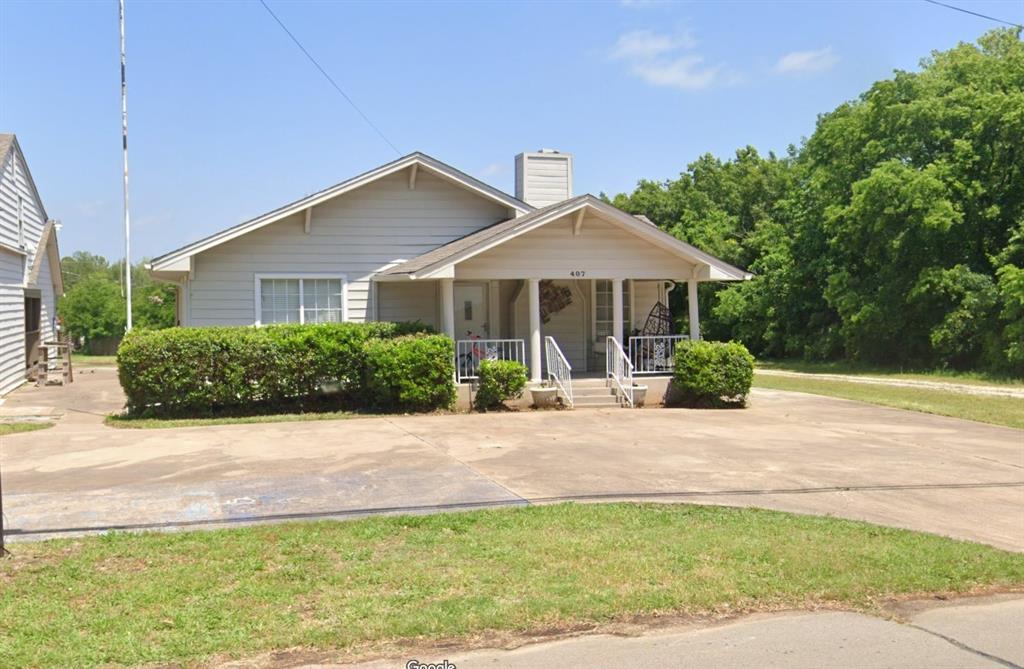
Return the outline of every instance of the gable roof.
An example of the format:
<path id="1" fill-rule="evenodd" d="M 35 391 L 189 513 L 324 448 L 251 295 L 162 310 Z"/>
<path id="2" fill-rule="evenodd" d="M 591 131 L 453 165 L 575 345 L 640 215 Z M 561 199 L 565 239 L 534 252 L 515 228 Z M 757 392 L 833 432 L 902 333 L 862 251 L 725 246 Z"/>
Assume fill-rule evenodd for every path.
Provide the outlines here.
<path id="1" fill-rule="evenodd" d="M 63 278 L 54 220 L 48 220 L 43 228 L 33 261 L 27 284 L 29 288 L 38 288 L 38 281 L 44 257 L 50 262 L 51 270 L 51 279 L 54 283 L 55 293 L 58 297 L 63 294 Z M 53 272 L 54 265 L 56 265 L 57 271 Z"/>
<path id="2" fill-rule="evenodd" d="M 20 156 L 22 166 L 25 172 L 25 176 L 30 189 L 35 198 L 41 216 L 44 221 L 48 219 L 45 208 L 33 178 L 26 159 L 15 134 L 11 133 L 0 133 L 0 181 L 5 176 L 2 167 L 6 162 L 9 155 L 13 153 Z"/>
<path id="3" fill-rule="evenodd" d="M 680 257 L 694 263 L 707 265 L 710 269 L 709 276 L 712 280 L 732 281 L 750 279 L 752 275 L 668 234 L 650 222 L 627 213 L 587 193 L 537 210 L 526 215 L 500 222 L 470 234 L 378 273 L 377 277 L 431 278 L 432 274 L 449 266 L 468 259 L 493 247 L 552 221 L 585 208 L 590 208 L 603 217 L 617 223 L 622 227 Z"/>
<path id="4" fill-rule="evenodd" d="M 213 247 L 340 195 L 407 168 L 415 166 L 419 169 L 425 169 L 435 175 L 521 213 L 534 211 L 532 206 L 420 151 L 408 155 L 286 205 L 153 259 L 148 266 L 152 270 L 171 269 L 170 265 Z"/>

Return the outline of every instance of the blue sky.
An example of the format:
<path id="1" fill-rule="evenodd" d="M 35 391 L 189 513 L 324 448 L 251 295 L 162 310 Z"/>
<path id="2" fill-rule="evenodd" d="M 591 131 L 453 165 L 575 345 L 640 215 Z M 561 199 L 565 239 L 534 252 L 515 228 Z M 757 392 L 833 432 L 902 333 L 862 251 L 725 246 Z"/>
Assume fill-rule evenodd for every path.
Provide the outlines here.
<path id="1" fill-rule="evenodd" d="M 348 3 L 268 1 L 274 11 L 404 154 L 418 149 L 511 192 L 513 154 L 548 146 L 574 153 L 576 192 L 626 192 L 641 178 L 668 179 L 705 151 L 727 157 L 744 144 L 779 152 L 812 132 L 816 116 L 855 96 L 894 69 L 913 69 L 930 51 L 973 40 L 996 24 L 915 0 L 906 2 L 562 3 Z M 396 155 L 333 90 L 255 0 L 213 3 L 127 1 L 130 153 L 134 259 L 155 256 L 393 159 Z M 50 216 L 62 220 L 61 252 L 87 250 L 113 257 L 122 254 L 117 2 L 60 2 L 0 0 L 0 130 L 17 133 Z M 1024 23 L 1024 2 L 959 2 L 953 4 Z"/>

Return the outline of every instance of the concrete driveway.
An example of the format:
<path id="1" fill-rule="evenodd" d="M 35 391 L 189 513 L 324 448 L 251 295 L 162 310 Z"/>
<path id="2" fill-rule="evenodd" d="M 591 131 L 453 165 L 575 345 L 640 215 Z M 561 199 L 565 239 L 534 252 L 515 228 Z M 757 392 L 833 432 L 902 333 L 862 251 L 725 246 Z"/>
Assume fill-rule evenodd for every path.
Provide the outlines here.
<path id="1" fill-rule="evenodd" d="M 749 409 L 734 412 L 661 409 L 373 417 L 342 420 L 155 430 L 112 429 L 102 425 L 102 416 L 120 407 L 121 399 L 113 369 L 82 370 L 71 387 L 23 388 L 9 397 L 0 414 L 64 412 L 55 428 L 3 438 L 1 453 L 7 523 L 17 537 L 38 537 L 54 531 L 108 527 L 204 525 L 306 517 L 324 517 L 574 500 L 639 499 L 755 506 L 846 517 L 975 540 L 1018 551 L 1024 550 L 1024 431 L 795 393 L 755 390 Z"/>

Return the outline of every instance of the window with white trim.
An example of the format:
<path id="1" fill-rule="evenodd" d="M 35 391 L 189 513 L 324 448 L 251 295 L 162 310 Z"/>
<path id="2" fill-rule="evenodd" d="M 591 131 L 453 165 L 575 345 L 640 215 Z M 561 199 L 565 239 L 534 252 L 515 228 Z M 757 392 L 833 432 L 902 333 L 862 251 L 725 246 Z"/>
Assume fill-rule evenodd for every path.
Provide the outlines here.
<path id="1" fill-rule="evenodd" d="M 606 337 L 611 336 L 614 328 L 613 295 L 613 281 L 597 279 L 594 283 L 595 313 L 594 329 L 596 341 L 604 342 Z M 623 327 L 627 334 L 632 331 L 631 304 L 631 296 L 630 283 L 627 279 L 623 284 Z"/>
<path id="2" fill-rule="evenodd" d="M 259 289 L 259 324 L 288 323 L 314 323 L 341 322 L 344 318 L 344 279 L 340 277 L 276 277 L 265 276 L 257 278 Z"/>

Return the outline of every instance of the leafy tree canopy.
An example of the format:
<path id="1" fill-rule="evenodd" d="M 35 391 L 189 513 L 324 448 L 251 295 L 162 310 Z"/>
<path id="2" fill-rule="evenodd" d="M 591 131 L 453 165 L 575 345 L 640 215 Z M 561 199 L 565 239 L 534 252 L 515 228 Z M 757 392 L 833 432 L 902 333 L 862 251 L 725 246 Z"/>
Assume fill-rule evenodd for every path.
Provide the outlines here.
<path id="1" fill-rule="evenodd" d="M 930 55 L 916 72 L 899 72 L 819 119 L 814 134 L 785 157 L 762 156 L 749 146 L 725 162 L 706 154 L 688 166 L 679 178 L 661 183 L 642 181 L 632 193 L 617 195 L 612 202 L 628 211 L 644 214 L 670 233 L 757 274 L 753 281 L 725 286 L 702 286 L 701 298 L 706 336 L 739 339 L 758 354 L 772 356 L 845 357 L 879 363 L 986 368 L 1024 372 L 1024 146 L 1024 52 L 1018 30 L 995 30 L 970 43 Z"/>

